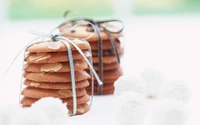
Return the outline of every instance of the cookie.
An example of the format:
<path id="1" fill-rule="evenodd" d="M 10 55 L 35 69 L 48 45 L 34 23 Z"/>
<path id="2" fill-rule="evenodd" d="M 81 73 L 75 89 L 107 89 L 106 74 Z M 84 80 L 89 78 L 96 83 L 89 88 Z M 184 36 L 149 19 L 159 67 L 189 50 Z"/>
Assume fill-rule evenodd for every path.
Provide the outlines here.
<path id="1" fill-rule="evenodd" d="M 118 79 L 105 79 L 101 82 L 103 82 L 103 84 L 114 84 L 114 82 Z M 94 85 L 98 85 L 98 83 L 94 78 Z M 87 80 L 89 81 L 89 84 L 91 84 L 91 79 Z"/>
<path id="2" fill-rule="evenodd" d="M 102 60 L 104 64 L 108 64 L 117 62 L 117 57 L 115 56 L 106 56 L 102 58 Z M 93 63 L 99 63 L 99 58 L 97 57 L 93 57 Z M 121 57 L 122 57 L 122 55 L 118 55 Z"/>
<path id="3" fill-rule="evenodd" d="M 66 63 L 37 63 L 39 64 L 33 63 L 27 63 L 24 67 L 24 71 L 29 72 L 70 72 L 70 66 L 69 62 L 64 62 Z M 83 60 L 75 60 L 74 63 L 74 69 L 75 71 L 79 71 L 87 68 L 88 67 L 87 63 Z"/>
<path id="4" fill-rule="evenodd" d="M 115 53 L 113 49 L 109 49 L 107 50 L 103 50 L 103 56 L 115 56 Z M 118 54 L 122 55 L 124 51 L 123 48 L 117 48 L 118 52 Z M 93 57 L 98 56 L 98 50 L 93 50 L 92 52 L 92 56 L 95 56 Z"/>
<path id="5" fill-rule="evenodd" d="M 26 79 L 24 82 L 24 85 L 31 87 L 46 89 L 72 89 L 72 83 L 70 82 L 66 82 L 65 84 L 64 82 L 60 83 L 62 82 L 58 83 L 42 82 L 31 81 Z M 81 81 L 77 81 L 76 84 L 76 88 L 84 88 L 88 86 L 89 86 L 89 81 L 87 80 L 83 80 Z"/>
<path id="6" fill-rule="evenodd" d="M 105 90 L 101 93 L 104 95 L 113 94 L 115 89 L 111 89 L 107 90 L 105 92 Z M 87 94 L 91 95 L 93 93 L 89 90 L 87 90 Z M 96 89 L 94 92 L 94 95 L 98 95 L 98 91 Z"/>
<path id="7" fill-rule="evenodd" d="M 21 101 L 21 104 L 25 106 L 30 106 L 34 103 L 40 99 L 33 98 L 23 97 Z M 77 97 L 77 104 L 83 104 L 88 102 L 89 100 L 90 102 L 90 98 L 89 95 L 86 94 L 86 95 L 79 97 Z M 61 99 L 63 103 L 67 103 L 67 106 L 73 106 L 73 98 L 69 98 L 67 99 Z"/>
<path id="8" fill-rule="evenodd" d="M 59 52 L 68 51 L 66 45 L 61 41 L 55 41 L 55 42 L 51 40 L 47 40 L 49 41 L 37 42 L 29 46 L 26 51 L 29 52 Z M 90 49 L 90 46 L 88 42 L 86 41 L 81 40 L 77 39 L 75 39 L 71 41 L 76 44 L 81 50 L 85 50 Z M 71 43 L 70 46 L 71 50 L 76 50 L 76 49 Z M 67 43 L 69 43 L 68 41 Z"/>
<path id="9" fill-rule="evenodd" d="M 88 26 L 79 26 L 77 27 L 70 32 L 68 32 L 64 34 L 63 35 L 63 36 L 75 38 L 85 38 L 91 36 L 93 33 L 94 32 L 92 28 Z M 98 41 L 98 35 L 95 33 L 91 38 L 87 39 L 89 43 L 90 42 L 94 42 Z M 104 40 L 109 40 L 109 38 L 105 32 L 102 32 L 102 29 L 100 35 L 103 41 Z M 67 29 L 72 26 L 69 25 L 64 25 L 59 28 L 61 32 L 65 32 L 66 30 Z M 119 38 L 124 36 L 121 34 L 110 34 L 112 35 L 114 39 L 118 39 Z M 108 26 L 106 27 L 112 28 L 116 30 L 116 28 L 114 27 Z"/>
<path id="10" fill-rule="evenodd" d="M 119 63 L 112 63 L 110 64 L 105 64 L 103 65 L 103 69 L 104 71 L 117 69 L 121 66 L 120 65 Z M 93 64 L 94 69 L 97 71 L 99 70 L 98 65 L 99 64 Z M 89 70 L 89 67 L 86 69 Z"/>
<path id="11" fill-rule="evenodd" d="M 65 62 L 69 61 L 68 53 L 66 52 L 50 52 L 52 53 L 48 52 L 50 53 L 30 53 L 25 57 L 25 61 L 29 63 L 50 63 Z M 78 51 L 74 51 L 72 52 L 73 58 L 73 60 L 79 60 L 83 59 L 83 58 Z M 91 53 L 87 50 L 83 50 L 83 54 L 84 53 L 86 57 L 90 57 L 91 55 Z"/>
<path id="12" fill-rule="evenodd" d="M 104 50 L 108 50 L 113 48 L 112 45 L 111 41 L 103 41 L 102 48 Z M 99 50 L 98 47 L 98 42 L 99 41 L 90 43 L 91 49 L 94 50 Z M 119 48 L 120 48 L 120 42 L 118 41 L 116 41 L 116 47 Z"/>
<path id="13" fill-rule="evenodd" d="M 102 81 L 104 85 L 107 84 L 105 85 L 110 84 L 115 84 L 113 83 L 117 80 L 104 80 Z M 94 81 L 94 85 L 99 85 L 97 81 L 95 79 Z M 92 84 L 90 79 L 89 81 L 88 79 L 90 86 Z"/>
<path id="14" fill-rule="evenodd" d="M 30 73 L 26 72 L 25 71 L 24 76 L 26 79 L 38 82 L 38 81 L 41 82 L 71 82 L 71 73 L 69 72 L 65 73 L 67 72 L 61 73 Z M 91 78 L 90 77 L 90 76 L 86 71 L 82 70 L 83 71 L 76 71 L 75 74 L 75 81 L 81 81 L 87 79 Z"/>
<path id="15" fill-rule="evenodd" d="M 122 75 L 123 75 L 122 69 L 120 68 L 117 69 L 106 71 L 103 72 L 103 82 L 108 81 L 108 82 L 112 82 L 117 79 Z M 95 76 L 94 79 L 96 79 Z M 89 81 L 90 83 L 90 80 Z"/>
<path id="16" fill-rule="evenodd" d="M 112 84 L 105 84 L 102 86 L 103 90 L 103 91 L 107 91 L 108 90 L 114 89 L 114 85 Z M 92 89 L 91 85 L 87 87 L 86 88 L 87 92 L 88 90 L 91 91 Z M 98 91 L 98 85 L 94 85 L 94 91 Z"/>
<path id="17" fill-rule="evenodd" d="M 119 78 L 119 77 L 123 75 L 123 73 L 121 69 L 122 68 L 119 68 L 115 70 L 105 71 L 104 73 L 104 77 L 103 75 L 104 80 L 115 80 Z"/>
<path id="18" fill-rule="evenodd" d="M 26 97 L 35 98 L 39 98 L 37 99 L 47 97 L 62 98 L 69 98 L 73 96 L 72 94 L 72 90 L 68 89 L 63 89 L 57 90 L 51 89 L 53 90 L 49 89 L 41 89 L 37 88 L 27 87 L 28 88 L 24 88 L 22 92 L 22 95 Z M 79 89 L 76 89 L 76 96 L 79 97 L 84 96 L 86 94 L 86 90 L 83 88 Z"/>
<path id="19" fill-rule="evenodd" d="M 77 105 L 77 110 L 76 115 L 80 115 L 85 113 L 89 111 L 90 110 L 90 106 L 86 103 L 85 104 L 81 104 Z M 69 110 L 69 114 L 68 112 L 69 116 L 71 116 L 73 111 L 73 106 L 67 106 Z"/>

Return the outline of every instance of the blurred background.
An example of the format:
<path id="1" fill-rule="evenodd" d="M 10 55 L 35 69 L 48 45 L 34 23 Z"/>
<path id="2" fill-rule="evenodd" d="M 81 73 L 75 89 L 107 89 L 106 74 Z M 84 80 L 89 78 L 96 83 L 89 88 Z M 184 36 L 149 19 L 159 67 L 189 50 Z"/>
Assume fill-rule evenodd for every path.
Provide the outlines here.
<path id="1" fill-rule="evenodd" d="M 121 63 L 125 74 L 137 74 L 146 68 L 153 68 L 159 70 L 164 73 L 168 80 L 178 79 L 183 80 L 189 84 L 192 90 L 192 98 L 188 107 L 190 114 L 188 125 L 200 123 L 199 119 L 200 107 L 199 109 L 200 102 L 199 98 L 200 80 L 199 78 L 200 74 L 200 36 L 200 0 L 0 0 L 0 34 L 1 38 L 0 43 L 0 57 L 1 55 L 0 76 L 1 82 L 0 93 L 1 103 L 18 103 L 19 89 L 21 74 L 23 56 L 21 55 L 16 59 L 8 73 L 5 76 L 4 74 L 16 56 L 26 44 L 37 36 L 29 33 L 28 30 L 34 30 L 47 33 L 48 32 L 64 20 L 63 13 L 67 10 L 71 10 L 77 12 L 80 16 L 98 19 L 109 19 L 116 18 L 124 21 L 125 28 L 124 32 L 125 36 L 125 46 L 124 61 Z M 4 96 L 8 89 L 12 92 Z"/>
<path id="2" fill-rule="evenodd" d="M 61 18 L 64 11 L 69 9 L 70 10 L 74 10 L 87 17 L 108 17 L 116 15 L 120 16 L 143 15 L 150 15 L 167 14 L 165 15 L 174 14 L 192 14 L 200 12 L 200 0 L 122 0 L 85 0 L 81 2 L 77 0 L 41 0 L 0 0 L 0 18 L 6 18 L 10 20 L 19 20 L 34 19 L 57 18 Z"/>

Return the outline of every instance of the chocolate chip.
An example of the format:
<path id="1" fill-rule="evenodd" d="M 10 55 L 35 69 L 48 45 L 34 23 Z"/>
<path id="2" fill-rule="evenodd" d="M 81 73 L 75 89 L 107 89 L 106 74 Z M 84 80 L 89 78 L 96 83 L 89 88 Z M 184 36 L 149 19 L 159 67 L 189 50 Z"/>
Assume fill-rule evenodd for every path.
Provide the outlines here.
<path id="1" fill-rule="evenodd" d="M 111 55 L 113 54 L 113 50 L 111 49 L 106 51 L 110 54 L 108 55 Z"/>
<path id="2" fill-rule="evenodd" d="M 75 30 L 71 30 L 71 33 L 75 33 L 76 31 Z"/>
<path id="3" fill-rule="evenodd" d="M 94 32 L 94 29 L 92 28 L 87 28 L 86 31 L 90 32 Z"/>

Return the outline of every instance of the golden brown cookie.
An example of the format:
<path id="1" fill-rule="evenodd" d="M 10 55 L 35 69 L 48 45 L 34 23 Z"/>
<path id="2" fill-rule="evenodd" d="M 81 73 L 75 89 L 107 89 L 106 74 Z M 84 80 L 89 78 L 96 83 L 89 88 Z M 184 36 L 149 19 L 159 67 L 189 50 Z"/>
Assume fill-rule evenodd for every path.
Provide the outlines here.
<path id="1" fill-rule="evenodd" d="M 67 83 L 62 82 L 61 84 L 61 82 L 59 83 L 55 82 L 57 83 L 45 82 L 41 82 L 31 81 L 26 79 L 24 82 L 24 85 L 31 87 L 46 89 L 72 89 L 72 83 L 70 82 L 65 82 Z M 77 81 L 76 84 L 76 88 L 85 88 L 85 87 L 89 86 L 89 84 L 88 80 L 83 80 L 81 81 Z"/>
<path id="2" fill-rule="evenodd" d="M 85 113 L 89 111 L 90 110 L 90 106 L 86 103 L 85 104 L 81 104 L 77 105 L 77 110 L 76 115 L 80 115 Z M 69 116 L 71 116 L 73 111 L 73 106 L 67 106 L 69 110 L 69 114 L 68 112 Z"/>
<path id="3" fill-rule="evenodd" d="M 105 90 L 101 93 L 104 95 L 113 94 L 115 89 L 111 89 L 107 90 Z M 87 90 L 87 94 L 91 95 L 91 93 L 92 95 L 91 90 Z M 98 91 L 96 89 L 94 92 L 94 95 L 98 95 Z"/>
<path id="4" fill-rule="evenodd" d="M 29 46 L 26 51 L 29 52 L 57 52 L 68 51 L 66 45 L 61 41 L 55 41 L 55 42 L 51 40 L 47 40 L 49 41 L 37 42 Z M 81 40 L 77 39 L 72 40 L 73 44 L 74 43 L 82 50 L 90 49 L 90 46 L 88 42 L 86 41 Z M 72 50 L 76 50 L 76 48 L 71 44 L 69 44 L 71 49 Z"/>
<path id="5" fill-rule="evenodd" d="M 106 84 L 104 83 L 102 87 L 103 89 L 103 91 L 105 91 L 109 90 L 114 89 L 114 84 Z M 91 91 L 92 89 L 91 85 L 87 87 L 86 88 L 87 91 Z M 98 91 L 98 85 L 94 85 L 94 91 Z"/>
<path id="6" fill-rule="evenodd" d="M 35 98 L 53 97 L 56 98 L 68 98 L 72 97 L 72 90 L 68 89 L 63 89 L 57 90 L 51 89 L 53 90 L 47 89 L 41 89 L 37 88 L 27 87 L 28 88 L 24 88 L 22 92 L 22 95 L 26 97 Z M 86 94 L 86 90 L 83 88 L 79 89 L 76 89 L 76 96 L 79 97 L 84 96 Z"/>
<path id="7" fill-rule="evenodd" d="M 103 66 L 103 70 L 105 71 L 117 69 L 120 67 L 120 64 L 116 62 L 117 63 L 105 64 Z M 94 69 L 97 71 L 99 70 L 98 65 L 99 64 L 93 64 Z M 89 70 L 89 67 L 86 69 Z"/>
<path id="8" fill-rule="evenodd" d="M 64 73 L 66 72 L 62 73 L 40 73 L 42 72 L 38 73 L 31 73 L 25 72 L 24 75 L 25 78 L 29 80 L 43 82 L 71 82 L 71 74 L 70 72 Z M 82 70 L 83 71 L 76 71 L 75 74 L 75 81 L 80 81 L 85 80 L 90 78 L 90 76 L 86 71 Z"/>
<path id="9" fill-rule="evenodd" d="M 104 80 L 114 80 L 118 79 L 121 75 L 123 75 L 122 69 L 120 68 L 117 69 L 108 71 L 105 71 L 104 74 Z"/>
<path id="10" fill-rule="evenodd" d="M 30 106 L 34 103 L 40 99 L 25 97 L 23 97 L 21 101 L 21 104 L 25 106 Z M 90 98 L 88 94 L 85 95 L 80 97 L 77 97 L 77 104 L 83 104 L 88 102 L 89 100 L 90 102 Z M 73 106 L 73 98 L 68 98 L 66 99 L 61 99 L 63 103 L 67 103 L 67 106 Z"/>
<path id="11" fill-rule="evenodd" d="M 122 75 L 123 75 L 123 72 L 121 68 L 119 68 L 117 69 L 105 71 L 103 73 L 103 82 L 112 82 L 117 79 Z M 96 79 L 95 76 L 94 79 Z M 89 82 L 91 81 L 90 79 Z"/>
<path id="12" fill-rule="evenodd" d="M 103 50 L 103 56 L 115 56 L 115 53 L 113 49 L 109 49 L 107 50 Z M 93 50 L 92 52 L 92 56 L 97 57 L 98 55 L 98 50 Z M 124 51 L 123 48 L 117 48 L 118 52 L 118 54 L 122 55 Z"/>
<path id="13" fill-rule="evenodd" d="M 69 62 L 64 62 L 66 63 L 37 63 L 39 64 L 33 63 L 27 63 L 24 67 L 24 71 L 29 72 L 70 72 L 70 66 Z M 87 68 L 88 67 L 87 63 L 83 60 L 75 60 L 74 63 L 74 69 L 75 71 L 79 71 Z"/>
<path id="14" fill-rule="evenodd" d="M 106 41 L 103 41 L 102 48 L 104 50 L 108 50 L 113 49 L 112 44 L 110 40 Z M 98 47 L 98 41 L 96 42 L 91 42 L 90 45 L 92 50 L 99 50 Z M 120 48 L 120 43 L 117 39 L 116 43 L 116 47 L 119 48 Z"/>
<path id="15" fill-rule="evenodd" d="M 69 61 L 68 53 L 66 52 L 51 52 L 47 53 L 30 53 L 25 57 L 25 61 L 31 63 L 50 63 L 65 62 Z M 83 58 L 78 51 L 74 51 L 72 52 L 73 58 L 73 60 L 79 60 L 83 59 Z M 86 57 L 90 57 L 91 55 L 91 54 L 88 50 L 84 50 L 83 53 L 84 53 Z"/>
<path id="16" fill-rule="evenodd" d="M 91 36 L 93 33 L 93 29 L 92 31 L 91 27 L 85 26 L 79 26 L 77 27 L 70 32 L 68 32 L 64 34 L 63 35 L 63 36 L 75 38 L 85 38 Z M 98 40 L 98 36 L 99 35 L 95 34 L 90 38 L 87 40 L 90 42 L 96 42 Z M 109 38 L 106 33 L 101 31 L 100 35 L 101 35 L 102 40 L 109 40 Z M 60 27 L 60 31 L 63 32 L 71 26 L 69 25 L 62 25 L 64 26 Z M 117 38 L 124 36 L 121 34 L 111 34 L 114 38 L 115 39 L 119 39 Z M 115 27 L 110 27 L 108 28 L 112 28 L 116 29 Z"/>
<path id="17" fill-rule="evenodd" d="M 114 54 L 114 56 L 104 56 L 103 59 L 103 63 L 105 64 L 116 63 L 117 62 L 117 58 Z M 99 63 L 99 58 L 97 57 L 93 57 L 93 63 Z M 121 57 L 122 57 L 122 55 L 118 55 Z"/>
<path id="18" fill-rule="evenodd" d="M 103 82 L 103 84 L 114 84 L 114 82 L 118 79 L 105 79 L 101 82 Z M 94 85 L 98 85 L 98 83 L 94 78 Z M 89 81 L 89 84 L 91 84 L 91 79 L 87 80 Z"/>

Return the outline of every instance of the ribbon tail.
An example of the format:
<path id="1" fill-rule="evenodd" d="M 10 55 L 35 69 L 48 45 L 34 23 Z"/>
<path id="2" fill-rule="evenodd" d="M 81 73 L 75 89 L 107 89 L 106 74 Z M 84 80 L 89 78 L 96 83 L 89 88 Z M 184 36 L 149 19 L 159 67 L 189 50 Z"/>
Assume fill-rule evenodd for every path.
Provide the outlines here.
<path id="1" fill-rule="evenodd" d="M 89 61 L 80 48 L 70 40 L 68 38 L 64 37 L 58 37 L 65 40 L 66 40 L 73 45 L 82 56 L 90 68 L 96 79 L 99 85 L 103 85 L 102 81 L 100 80 L 96 72 L 93 67 L 90 63 Z"/>
<path id="2" fill-rule="evenodd" d="M 99 75 L 100 78 L 103 82 L 103 60 L 102 57 L 103 59 L 103 54 L 102 43 L 103 43 L 102 39 L 100 35 L 100 30 L 97 24 L 95 24 L 95 27 L 98 39 L 98 53 L 99 65 L 98 63 Z M 98 94 L 100 94 L 100 96 L 103 92 L 103 86 L 98 86 Z"/>
<path id="3" fill-rule="evenodd" d="M 115 39 L 113 37 L 109 32 L 105 31 L 105 32 L 109 38 L 111 42 L 112 46 L 113 49 L 117 59 L 118 63 L 120 63 L 120 59 L 119 54 L 117 48 Z"/>
<path id="4" fill-rule="evenodd" d="M 92 88 L 91 93 L 91 100 L 90 103 L 91 101 L 90 106 L 92 106 L 92 105 L 94 93 L 94 76 L 91 69 L 90 68 L 91 81 L 91 90 Z M 93 65 L 92 55 L 91 55 L 89 59 L 91 60 L 89 60 L 91 65 Z M 92 54 L 92 50 L 90 49 L 89 48 L 89 52 Z"/>
<path id="5" fill-rule="evenodd" d="M 77 107 L 76 91 L 75 79 L 75 75 L 74 66 L 72 53 L 69 43 L 65 42 L 67 41 L 62 40 L 66 46 L 68 50 L 69 61 L 70 65 L 71 74 L 72 86 L 73 102 L 73 115 L 76 115 Z"/>

